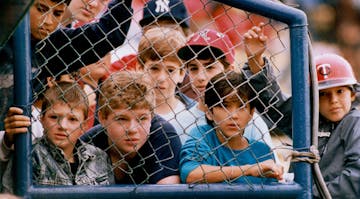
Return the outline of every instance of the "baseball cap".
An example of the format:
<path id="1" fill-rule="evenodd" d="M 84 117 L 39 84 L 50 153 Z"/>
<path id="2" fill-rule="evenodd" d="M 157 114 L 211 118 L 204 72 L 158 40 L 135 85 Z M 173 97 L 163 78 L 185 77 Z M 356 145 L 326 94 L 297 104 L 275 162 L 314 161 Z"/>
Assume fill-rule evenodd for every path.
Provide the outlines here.
<path id="1" fill-rule="evenodd" d="M 181 59 L 185 60 L 189 60 L 195 58 L 200 53 L 209 52 L 214 55 L 216 59 L 221 58 L 219 57 L 225 56 L 226 60 L 231 64 L 234 62 L 234 58 L 235 54 L 234 47 L 232 43 L 227 35 L 212 29 L 205 29 L 192 34 L 189 38 L 186 45 L 178 50 L 177 54 Z"/>
<path id="2" fill-rule="evenodd" d="M 143 13 L 143 17 L 140 21 L 139 24 L 143 27 L 159 19 L 168 19 L 173 20 L 177 23 L 181 25 L 183 27 L 189 27 L 189 17 L 185 6 L 182 0 L 151 0 L 144 6 Z"/>

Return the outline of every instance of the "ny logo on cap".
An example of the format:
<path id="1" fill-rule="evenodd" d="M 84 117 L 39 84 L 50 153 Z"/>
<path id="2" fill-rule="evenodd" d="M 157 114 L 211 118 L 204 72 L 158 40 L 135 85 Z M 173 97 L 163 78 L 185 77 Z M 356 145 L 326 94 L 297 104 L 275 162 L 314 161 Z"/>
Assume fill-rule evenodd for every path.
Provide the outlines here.
<path id="1" fill-rule="evenodd" d="M 328 78 L 328 76 L 331 72 L 331 65 L 329 64 L 322 64 L 318 66 L 317 69 L 322 76 L 323 74 L 324 79 Z"/>
<path id="2" fill-rule="evenodd" d="M 169 6 L 170 0 L 158 0 L 155 2 L 156 6 L 155 12 L 159 13 L 160 12 L 168 12 L 170 11 L 170 7 Z"/>

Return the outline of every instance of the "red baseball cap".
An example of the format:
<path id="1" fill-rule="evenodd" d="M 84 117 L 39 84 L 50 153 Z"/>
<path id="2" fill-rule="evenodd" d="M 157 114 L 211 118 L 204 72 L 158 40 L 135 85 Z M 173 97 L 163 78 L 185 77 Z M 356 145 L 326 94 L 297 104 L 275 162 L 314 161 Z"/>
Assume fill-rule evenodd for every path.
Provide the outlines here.
<path id="1" fill-rule="evenodd" d="M 227 35 L 217 31 L 210 29 L 205 29 L 192 34 L 189 38 L 186 45 L 179 49 L 177 53 L 180 58 L 184 60 L 189 60 L 198 57 L 202 53 L 211 51 L 209 53 L 213 54 L 215 59 L 219 59 L 220 57 L 225 56 L 227 61 L 231 64 L 234 62 L 234 58 L 235 54 L 234 47 L 232 43 Z"/>
<path id="2" fill-rule="evenodd" d="M 137 55 L 135 54 L 131 54 L 126 56 L 125 56 L 118 60 L 112 63 L 109 68 L 109 74 L 106 75 L 106 78 L 112 74 L 113 73 L 118 71 L 125 70 L 133 71 L 136 69 L 137 59 Z"/>

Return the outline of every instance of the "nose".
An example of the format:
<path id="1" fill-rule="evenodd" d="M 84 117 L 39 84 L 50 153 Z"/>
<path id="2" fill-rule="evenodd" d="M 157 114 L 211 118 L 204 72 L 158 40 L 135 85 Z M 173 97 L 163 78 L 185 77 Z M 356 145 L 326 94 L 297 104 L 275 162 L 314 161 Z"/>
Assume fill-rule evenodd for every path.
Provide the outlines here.
<path id="1" fill-rule="evenodd" d="M 240 111 L 238 109 L 233 108 L 229 110 L 228 110 L 231 114 L 230 113 L 230 118 L 234 120 L 238 120 L 240 116 Z"/>
<path id="2" fill-rule="evenodd" d="M 99 2 L 97 1 L 99 0 L 90 0 L 88 4 L 90 7 L 97 7 Z"/>
<path id="3" fill-rule="evenodd" d="M 60 129 L 65 130 L 67 129 L 68 125 L 68 121 L 64 118 L 59 118 L 58 121 L 58 125 Z"/>
<path id="4" fill-rule="evenodd" d="M 199 69 L 199 72 L 196 77 L 197 81 L 201 82 L 206 81 L 208 76 L 207 75 L 205 70 L 201 69 Z"/>
<path id="5" fill-rule="evenodd" d="M 46 25 L 52 25 L 54 23 L 54 19 L 53 15 L 49 12 L 45 14 L 43 20 L 43 24 Z"/>
<path id="6" fill-rule="evenodd" d="M 339 97 L 334 93 L 330 93 L 329 95 L 329 99 L 331 103 L 335 103 L 338 102 Z"/>
<path id="7" fill-rule="evenodd" d="M 138 121 L 135 119 L 131 120 L 131 121 L 129 125 L 127 130 L 126 128 L 127 132 L 127 134 L 130 135 L 136 134 L 138 131 L 139 126 L 140 126 Z"/>
<path id="8" fill-rule="evenodd" d="M 157 82 L 161 83 L 162 82 L 166 79 L 167 79 L 168 75 L 167 76 L 167 72 L 162 70 L 162 71 L 155 75 L 155 77 L 157 81 Z"/>

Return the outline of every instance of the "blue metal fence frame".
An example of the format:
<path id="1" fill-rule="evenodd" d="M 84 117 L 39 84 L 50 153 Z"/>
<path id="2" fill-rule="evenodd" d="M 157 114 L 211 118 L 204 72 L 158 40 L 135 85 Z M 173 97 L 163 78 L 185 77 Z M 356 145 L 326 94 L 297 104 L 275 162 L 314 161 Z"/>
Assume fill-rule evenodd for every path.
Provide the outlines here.
<path id="1" fill-rule="evenodd" d="M 176 185 L 121 185 L 101 187 L 87 186 L 59 186 L 53 187 L 33 186 L 31 182 L 31 168 L 30 161 L 24 161 L 29 159 L 31 144 L 31 138 L 30 134 L 18 135 L 15 144 L 15 164 L 17 173 L 15 177 L 16 195 L 32 198 L 157 198 L 183 198 L 187 197 L 192 198 L 245 198 L 249 197 L 264 198 L 299 198 L 306 199 L 311 198 L 312 182 L 311 169 L 309 164 L 305 163 L 294 163 L 295 180 L 295 184 L 256 186 L 238 185 L 216 184 L 188 185 L 184 184 Z M 307 16 L 301 11 L 282 4 L 267 0 L 215 0 L 227 5 L 264 16 L 284 23 L 288 25 L 290 30 L 291 67 L 293 106 L 293 132 L 294 148 L 309 148 L 311 139 L 310 132 L 310 93 L 308 64 L 309 66 L 307 34 Z M 14 79 L 15 105 L 22 107 L 26 107 L 30 110 L 31 88 L 30 90 L 31 69 L 29 17 L 27 15 L 19 25 L 15 33 L 15 58 Z M 26 113 L 29 115 L 30 111 Z"/>

